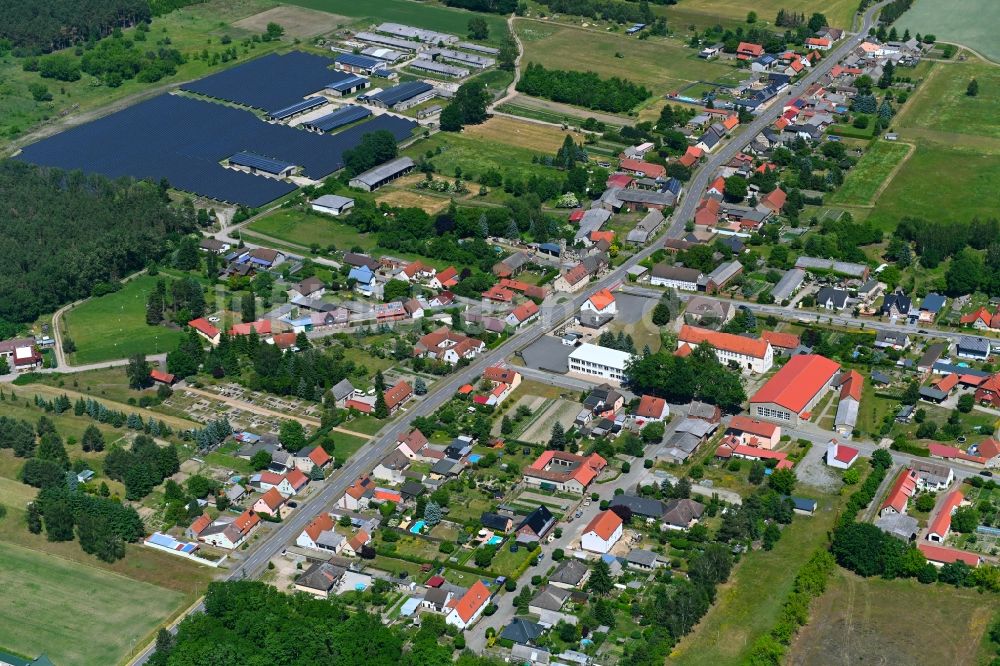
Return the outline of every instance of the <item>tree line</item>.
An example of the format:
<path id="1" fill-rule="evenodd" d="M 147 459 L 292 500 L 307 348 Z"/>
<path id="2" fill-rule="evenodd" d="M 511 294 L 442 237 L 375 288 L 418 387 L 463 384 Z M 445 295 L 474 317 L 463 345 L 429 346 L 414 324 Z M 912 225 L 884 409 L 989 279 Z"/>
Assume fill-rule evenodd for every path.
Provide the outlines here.
<path id="1" fill-rule="evenodd" d="M 445 0 L 444 4 L 450 7 L 454 7 L 478 12 L 502 14 L 512 14 L 518 7 L 518 0 Z"/>
<path id="2" fill-rule="evenodd" d="M 568 14 L 621 23 L 652 23 L 655 18 L 646 1 L 638 2 L 632 2 L 621 0 L 539 0 L 540 4 L 548 8 L 551 13 Z M 677 0 L 668 0 L 656 4 L 675 4 Z"/>
<path id="3" fill-rule="evenodd" d="M 5 242 L 0 245 L 0 262 L 5 268 L 0 274 L 0 320 L 11 322 L 29 322 L 67 302 L 86 297 L 143 267 L 163 254 L 166 239 L 195 230 L 194 206 L 171 206 L 164 189 L 146 182 L 123 179 L 112 181 L 101 176 L 43 168 L 16 161 L 0 161 L 0 234 Z"/>
<path id="4" fill-rule="evenodd" d="M 537 63 L 529 63 L 523 71 L 517 85 L 517 90 L 526 94 L 597 110 L 613 112 L 627 112 L 650 97 L 650 91 L 644 87 L 618 77 L 603 79 L 596 73 L 559 70 L 550 70 Z"/>

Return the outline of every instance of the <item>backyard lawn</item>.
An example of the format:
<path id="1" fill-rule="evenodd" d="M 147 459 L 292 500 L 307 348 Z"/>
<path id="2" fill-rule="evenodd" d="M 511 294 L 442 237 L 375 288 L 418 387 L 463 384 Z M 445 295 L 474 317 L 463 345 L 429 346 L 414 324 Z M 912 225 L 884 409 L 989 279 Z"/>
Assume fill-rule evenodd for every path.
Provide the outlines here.
<path id="1" fill-rule="evenodd" d="M 247 227 L 248 231 L 261 234 L 291 243 L 306 247 L 317 244 L 324 249 L 332 245 L 339 250 L 349 250 L 354 247 L 360 247 L 364 252 L 375 248 L 375 237 L 361 233 L 354 228 L 329 216 L 310 213 L 295 209 L 280 209 L 250 223 Z"/>
<path id="2" fill-rule="evenodd" d="M 833 526 L 836 516 L 836 500 L 821 499 L 815 516 L 795 516 L 792 524 L 784 528 L 781 538 L 772 551 L 753 551 L 735 568 L 729 582 L 719 587 L 716 601 L 692 633 L 680 641 L 667 663 L 685 666 L 693 666 L 741 663 L 755 640 L 774 626 L 782 604 L 791 590 L 795 573 L 816 551 L 827 544 L 827 533 Z"/>
<path id="3" fill-rule="evenodd" d="M 84 564 L 63 559 L 58 556 L 5 543 L 0 550 L 0 583 L 5 591 L 6 602 L 0 606 L 0 647 L 35 656 L 43 652 L 57 664 L 115 664 L 124 658 L 179 606 L 183 597 L 181 593 L 137 581 Z M 15 520 L 15 515 L 8 515 L 5 521 Z"/>
<path id="4" fill-rule="evenodd" d="M 78 351 L 71 356 L 74 364 L 85 364 L 124 358 L 138 353 L 155 354 L 172 351 L 183 336 L 182 331 L 161 326 L 150 326 L 145 321 L 147 297 L 155 287 L 157 278 L 146 275 L 141 275 L 125 283 L 119 291 L 99 297 L 90 299 L 66 312 L 61 321 L 63 334 L 73 339 Z"/>

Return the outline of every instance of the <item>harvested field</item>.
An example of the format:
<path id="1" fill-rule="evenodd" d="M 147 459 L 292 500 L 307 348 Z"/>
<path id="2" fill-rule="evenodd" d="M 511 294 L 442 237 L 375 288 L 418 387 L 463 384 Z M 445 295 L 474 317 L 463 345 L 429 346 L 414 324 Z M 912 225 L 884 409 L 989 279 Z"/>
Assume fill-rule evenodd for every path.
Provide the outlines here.
<path id="1" fill-rule="evenodd" d="M 248 17 L 233 23 L 234 27 L 257 33 L 265 33 L 268 23 L 276 23 L 283 27 L 286 36 L 294 38 L 307 38 L 329 32 L 341 25 L 346 25 L 352 23 L 352 19 L 339 15 L 302 7 L 288 6 L 278 6 Z"/>
<path id="2" fill-rule="evenodd" d="M 420 208 L 430 214 L 434 214 L 446 208 L 450 200 L 444 197 L 434 196 L 404 189 L 386 189 L 376 197 L 376 202 L 398 207 L 405 207 Z"/>
<path id="3" fill-rule="evenodd" d="M 555 153 L 561 146 L 567 134 L 571 135 L 574 141 L 580 143 L 584 141 L 583 133 L 565 130 L 555 127 L 517 120 L 509 117 L 495 116 L 483 124 L 466 127 L 463 131 L 464 135 L 489 141 L 501 142 L 511 145 L 548 153 Z"/>
<path id="4" fill-rule="evenodd" d="M 566 429 L 570 428 L 581 408 L 579 404 L 561 399 L 557 399 L 549 403 L 548 407 L 541 412 L 536 413 L 535 419 L 519 438 L 520 440 L 533 443 L 543 443 L 549 441 L 553 424 L 558 421 Z"/>

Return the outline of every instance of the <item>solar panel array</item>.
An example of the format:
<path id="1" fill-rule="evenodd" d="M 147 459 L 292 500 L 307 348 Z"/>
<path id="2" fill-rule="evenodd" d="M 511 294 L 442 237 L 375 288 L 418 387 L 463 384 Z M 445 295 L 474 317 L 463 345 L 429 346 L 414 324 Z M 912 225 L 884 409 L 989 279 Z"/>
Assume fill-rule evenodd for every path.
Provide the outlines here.
<path id="1" fill-rule="evenodd" d="M 320 132 L 328 132 L 332 130 L 362 119 L 371 115 L 371 111 L 366 108 L 354 105 L 348 105 L 332 113 L 302 124 L 303 128 Z"/>
<path id="2" fill-rule="evenodd" d="M 282 120 L 299 113 L 319 107 L 328 103 L 327 99 L 323 97 L 310 97 L 282 109 L 269 113 L 268 117 L 274 120 Z"/>
<path id="3" fill-rule="evenodd" d="M 383 115 L 334 135 L 321 135 L 294 128 L 264 122 L 249 112 L 222 105 L 177 95 L 161 95 L 113 114 L 74 128 L 26 147 L 17 159 L 45 166 L 103 174 L 113 178 L 125 176 L 156 180 L 166 178 L 174 188 L 219 200 L 257 207 L 297 189 L 290 183 L 225 168 L 219 163 L 244 150 L 301 166 L 306 177 L 321 179 L 343 166 L 342 153 L 359 144 L 363 134 L 379 130 L 389 130 L 399 140 L 410 136 L 417 123 L 395 116 Z"/>
<path id="4" fill-rule="evenodd" d="M 330 69 L 334 63 L 332 59 L 299 51 L 294 51 L 284 55 L 270 54 L 238 66 L 183 85 L 183 90 L 267 111 L 276 111 L 299 101 L 308 94 L 323 90 L 328 84 L 338 82 L 354 75 Z"/>
<path id="5" fill-rule="evenodd" d="M 244 151 L 231 156 L 229 159 L 230 164 L 240 166 L 257 169 L 273 174 L 280 174 L 285 170 L 295 166 L 294 164 Z"/>
<path id="6" fill-rule="evenodd" d="M 399 103 L 410 99 L 433 89 L 433 86 L 423 81 L 408 81 L 395 86 L 378 93 L 367 95 L 368 99 L 377 101 L 390 108 Z"/>

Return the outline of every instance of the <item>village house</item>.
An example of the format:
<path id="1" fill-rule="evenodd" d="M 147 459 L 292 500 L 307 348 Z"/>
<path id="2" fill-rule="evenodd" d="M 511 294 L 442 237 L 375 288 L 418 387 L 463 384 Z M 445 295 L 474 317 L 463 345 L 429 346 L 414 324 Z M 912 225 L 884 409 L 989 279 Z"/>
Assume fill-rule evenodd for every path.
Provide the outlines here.
<path id="1" fill-rule="evenodd" d="M 491 595 L 487 587 L 479 580 L 477 580 L 457 602 L 445 618 L 446 623 L 456 627 L 461 631 L 473 624 L 481 615 L 491 600 Z"/>
<path id="2" fill-rule="evenodd" d="M 760 421 L 744 415 L 733 416 L 725 434 L 737 436 L 744 445 L 769 449 L 775 448 L 780 441 L 781 433 L 781 427 L 777 425 Z"/>
<path id="3" fill-rule="evenodd" d="M 352 511 L 359 511 L 368 507 L 375 490 L 375 485 L 371 478 L 367 475 L 357 479 L 354 483 L 352 483 L 338 501 L 337 506 Z"/>
<path id="4" fill-rule="evenodd" d="M 260 518 L 254 510 L 246 510 L 235 518 L 230 515 L 220 517 L 214 521 L 206 514 L 195 521 L 189 529 L 190 536 L 213 546 L 233 551 L 244 543 L 260 524 Z"/>
<path id="5" fill-rule="evenodd" d="M 325 512 L 320 514 L 306 526 L 296 539 L 296 545 L 303 548 L 328 551 L 334 554 L 340 554 L 346 542 L 345 537 L 334 530 L 335 522 L 330 514 Z"/>
<path id="6" fill-rule="evenodd" d="M 687 325 L 683 325 L 677 339 L 678 351 L 686 346 L 693 349 L 701 345 L 708 345 L 712 347 L 720 363 L 737 367 L 757 374 L 766 372 L 773 366 L 773 348 L 766 340 L 756 340 L 737 335 L 719 332 Z"/>
<path id="7" fill-rule="evenodd" d="M 429 334 L 422 336 L 414 347 L 413 352 L 414 356 L 436 359 L 455 366 L 462 359 L 472 360 L 486 349 L 485 343 L 480 340 L 466 336 L 453 330 L 446 326 L 442 326 Z"/>
<path id="8" fill-rule="evenodd" d="M 596 453 L 584 456 L 562 451 L 550 451 L 545 452 L 524 470 L 524 481 L 527 485 L 581 494 L 588 488 L 591 483 L 607 465 L 607 461 Z"/>
<path id="9" fill-rule="evenodd" d="M 581 537 L 581 549 L 602 554 L 609 552 L 622 536 L 624 522 L 616 513 L 610 510 L 606 510 L 597 514 L 585 528 Z"/>
<path id="10" fill-rule="evenodd" d="M 280 509 L 285 503 L 286 499 L 277 489 L 272 487 L 264 493 L 252 506 L 252 510 L 259 514 L 264 514 L 272 516 L 276 516 L 280 515 Z"/>

